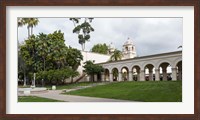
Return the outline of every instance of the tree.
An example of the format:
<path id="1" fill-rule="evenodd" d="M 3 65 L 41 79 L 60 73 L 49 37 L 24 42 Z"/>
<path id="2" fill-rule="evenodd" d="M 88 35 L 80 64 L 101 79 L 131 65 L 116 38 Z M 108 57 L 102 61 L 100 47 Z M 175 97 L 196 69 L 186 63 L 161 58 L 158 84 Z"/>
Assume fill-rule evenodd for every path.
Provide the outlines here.
<path id="1" fill-rule="evenodd" d="M 117 50 L 116 49 L 112 55 L 111 54 L 110 60 L 113 61 L 121 60 L 123 56 L 121 52 L 122 51 Z"/>
<path id="2" fill-rule="evenodd" d="M 70 65 L 73 70 L 77 70 L 78 67 L 83 59 L 83 57 L 80 51 L 77 49 L 70 47 L 69 47 L 67 51 L 66 58 L 66 62 L 69 67 Z"/>
<path id="3" fill-rule="evenodd" d="M 99 65 L 95 64 L 93 63 L 95 62 L 90 61 L 86 61 L 84 64 L 86 65 L 82 66 L 86 69 L 84 71 L 89 75 L 91 75 L 91 79 L 92 77 L 91 81 L 94 81 L 94 76 L 95 74 L 99 74 L 104 71 L 103 67 Z"/>
<path id="4" fill-rule="evenodd" d="M 29 76 L 42 71 L 59 70 L 57 71 L 61 70 L 62 71 L 64 69 L 76 71 L 76 70 L 80 64 L 80 63 L 83 58 L 83 57 L 80 51 L 76 49 L 69 47 L 69 48 L 65 45 L 64 34 L 60 30 L 50 34 L 39 33 L 39 35 L 33 35 L 28 38 L 25 42 L 24 44 L 20 45 L 20 55 L 22 59 L 18 58 L 19 60 L 17 61 L 24 61 L 27 71 L 26 73 L 30 75 Z M 69 76 L 73 77 L 77 75 L 73 73 L 75 72 L 71 72 Z M 34 77 L 28 77 L 29 79 L 31 78 L 32 79 Z M 20 64 L 18 64 L 18 67 L 20 67 Z M 49 79 L 51 78 L 49 77 L 45 77 Z M 60 75 L 59 72 L 58 75 Z M 38 78 L 37 75 L 36 78 Z M 56 76 L 51 76 L 54 77 Z"/>
<path id="5" fill-rule="evenodd" d="M 108 54 L 108 47 L 105 43 L 103 44 L 97 44 L 92 47 L 91 51 L 97 53 L 104 54 Z"/>
<path id="6" fill-rule="evenodd" d="M 79 44 L 81 44 L 83 52 L 85 48 L 85 44 L 88 40 L 89 42 L 90 36 L 90 32 L 93 32 L 94 30 L 92 26 L 89 24 L 92 22 L 93 18 L 84 18 L 84 22 L 83 23 L 79 23 L 81 19 L 82 18 L 70 18 L 71 21 L 73 21 L 75 29 L 74 27 L 73 32 L 74 33 L 78 34 Z"/>
<path id="7" fill-rule="evenodd" d="M 27 25 L 28 32 L 28 36 L 29 38 L 32 34 L 33 36 L 33 26 L 34 28 L 37 24 L 38 26 L 39 21 L 38 18 L 21 18 L 21 24 L 20 23 L 19 21 L 18 24 L 18 25 L 22 25 L 20 24 L 25 25 Z"/>

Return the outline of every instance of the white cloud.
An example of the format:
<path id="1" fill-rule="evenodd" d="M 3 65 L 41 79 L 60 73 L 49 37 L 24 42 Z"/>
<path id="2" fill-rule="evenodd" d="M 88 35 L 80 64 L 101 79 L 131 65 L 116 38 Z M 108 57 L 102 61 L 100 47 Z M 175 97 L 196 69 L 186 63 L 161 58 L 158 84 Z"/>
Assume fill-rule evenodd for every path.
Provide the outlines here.
<path id="1" fill-rule="evenodd" d="M 86 49 L 87 51 L 91 49 L 93 45 L 99 43 L 103 43 L 110 44 L 111 42 L 115 45 L 117 49 L 122 50 L 122 46 L 129 36 L 132 39 L 136 46 L 137 51 L 140 56 L 151 54 L 161 53 L 165 52 L 176 51 L 178 46 L 182 45 L 182 18 L 94 18 L 92 25 L 95 31 L 91 33 L 91 41 L 86 43 Z M 67 18 L 39 18 L 39 24 L 34 29 L 34 35 L 42 32 L 47 34 L 55 31 L 56 30 L 61 30 L 64 34 L 66 44 L 76 48 L 81 49 L 81 45 L 78 42 L 77 34 L 73 34 L 72 31 L 74 27 L 73 23 Z M 27 38 L 27 30 L 26 26 L 25 26 L 18 29 L 18 38 L 20 42 Z"/>

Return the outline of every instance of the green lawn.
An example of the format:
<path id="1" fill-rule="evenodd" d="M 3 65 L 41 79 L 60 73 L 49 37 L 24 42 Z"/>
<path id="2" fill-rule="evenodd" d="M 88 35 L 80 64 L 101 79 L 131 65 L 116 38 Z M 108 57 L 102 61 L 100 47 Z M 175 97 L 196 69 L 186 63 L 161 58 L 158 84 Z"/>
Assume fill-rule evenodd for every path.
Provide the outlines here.
<path id="1" fill-rule="evenodd" d="M 123 82 L 113 83 L 105 85 L 98 86 L 90 88 L 83 89 L 75 91 L 72 91 L 68 93 L 64 93 L 67 94 L 84 96 L 98 97 L 103 98 L 109 98 L 127 100 L 135 101 L 154 102 L 181 102 L 182 100 L 182 82 L 180 81 L 152 81 L 136 82 L 133 81 L 129 82 Z"/>
<path id="2" fill-rule="evenodd" d="M 19 96 L 18 98 L 18 102 L 64 102 L 62 101 L 56 100 L 44 98 L 33 96 Z"/>
<path id="3" fill-rule="evenodd" d="M 81 83 L 77 83 L 62 85 L 57 85 L 56 88 L 57 90 L 68 89 L 74 88 L 80 86 L 85 86 L 97 83 L 98 82 L 79 82 Z M 53 87 L 51 86 L 45 86 L 46 88 L 50 89 Z"/>
<path id="4" fill-rule="evenodd" d="M 80 86 L 86 86 L 92 84 L 99 83 L 97 82 L 81 82 L 79 83 L 68 84 L 62 85 L 56 85 L 56 89 L 59 90 L 65 89 L 69 89 Z M 21 88 L 30 88 L 30 85 L 25 86 L 20 85 L 20 86 L 17 87 Z M 45 85 L 47 86 L 43 86 L 51 90 L 52 89 L 52 85 Z M 37 85 L 36 86 L 37 88 Z"/>

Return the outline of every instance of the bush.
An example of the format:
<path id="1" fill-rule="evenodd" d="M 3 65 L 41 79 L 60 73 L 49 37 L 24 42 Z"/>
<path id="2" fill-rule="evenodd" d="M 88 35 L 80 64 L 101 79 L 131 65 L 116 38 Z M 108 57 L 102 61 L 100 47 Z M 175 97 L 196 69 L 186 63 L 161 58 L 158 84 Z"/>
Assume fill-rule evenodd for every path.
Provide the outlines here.
<path id="1" fill-rule="evenodd" d="M 45 83 L 55 84 L 59 85 L 57 84 L 63 83 L 65 79 L 72 77 L 75 77 L 79 75 L 79 73 L 78 72 L 71 69 L 71 68 L 68 68 L 64 69 L 51 70 L 47 71 L 41 71 L 36 74 L 36 79 L 37 81 L 41 81 L 43 79 Z"/>

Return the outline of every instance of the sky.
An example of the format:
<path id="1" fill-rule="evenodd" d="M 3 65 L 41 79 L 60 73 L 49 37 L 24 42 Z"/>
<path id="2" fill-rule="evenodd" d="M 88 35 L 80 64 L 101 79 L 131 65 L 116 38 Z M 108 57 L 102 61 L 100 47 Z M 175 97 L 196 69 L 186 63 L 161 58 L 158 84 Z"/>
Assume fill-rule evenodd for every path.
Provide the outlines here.
<path id="1" fill-rule="evenodd" d="M 142 56 L 162 53 L 175 51 L 182 50 L 177 48 L 182 45 L 183 35 L 183 25 L 182 18 L 94 18 L 91 24 L 95 31 L 90 34 L 91 36 L 90 41 L 86 43 L 86 47 L 85 51 L 90 51 L 94 44 L 102 43 L 100 44 L 106 43 L 108 46 L 112 42 L 117 49 L 122 50 L 122 47 L 129 37 L 132 40 L 136 48 L 137 55 Z M 45 33 L 46 34 L 52 33 L 57 30 L 61 30 L 64 34 L 65 44 L 78 49 L 81 50 L 81 46 L 78 42 L 78 35 L 72 32 L 74 26 L 73 22 L 68 19 L 70 18 L 39 18 L 39 22 L 37 26 L 33 30 L 33 34 Z M 18 40 L 22 43 L 27 37 L 27 27 L 23 26 L 18 28 Z"/>

